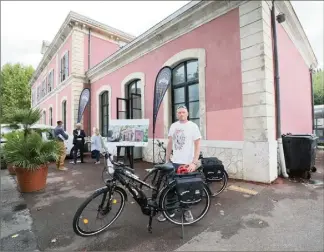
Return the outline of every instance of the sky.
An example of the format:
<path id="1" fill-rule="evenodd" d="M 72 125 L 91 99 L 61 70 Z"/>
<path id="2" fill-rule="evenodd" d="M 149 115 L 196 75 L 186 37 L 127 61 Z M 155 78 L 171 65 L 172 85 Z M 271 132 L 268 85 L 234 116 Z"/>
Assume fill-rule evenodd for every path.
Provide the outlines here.
<path id="1" fill-rule="evenodd" d="M 43 39 L 44 40 L 52 41 L 69 12 L 73 11 L 128 33 L 138 36 L 190 1 L 90 1 L 25 1 L 21 2 L 17 1 L 1 1 L 1 66 L 8 62 L 13 63 L 20 62 L 24 64 L 31 64 L 35 69 L 43 56 L 40 52 Z M 323 12 L 324 6 L 323 1 L 291 1 L 312 46 L 319 63 L 319 67 L 323 68 Z"/>

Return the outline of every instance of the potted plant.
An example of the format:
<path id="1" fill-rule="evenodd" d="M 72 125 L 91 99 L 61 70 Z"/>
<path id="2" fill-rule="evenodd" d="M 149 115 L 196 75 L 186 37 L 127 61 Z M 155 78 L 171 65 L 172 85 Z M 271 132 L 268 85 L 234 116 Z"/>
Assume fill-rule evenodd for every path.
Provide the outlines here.
<path id="1" fill-rule="evenodd" d="M 4 146 L 4 154 L 7 161 L 15 167 L 18 185 L 21 192 L 32 192 L 41 190 L 46 187 L 46 183 L 48 171 L 48 164 L 56 159 L 58 154 L 58 145 L 54 140 L 44 141 L 40 133 L 31 129 L 31 126 L 39 121 L 41 117 L 41 111 L 38 109 L 18 109 L 11 112 L 7 120 L 10 124 L 10 127 L 18 129 L 18 130 L 6 134 L 6 143 Z"/>

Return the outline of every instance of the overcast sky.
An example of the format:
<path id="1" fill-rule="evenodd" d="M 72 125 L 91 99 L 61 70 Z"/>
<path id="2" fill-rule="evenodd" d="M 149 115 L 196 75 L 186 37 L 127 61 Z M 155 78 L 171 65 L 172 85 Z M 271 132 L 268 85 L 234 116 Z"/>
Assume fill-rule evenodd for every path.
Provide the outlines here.
<path id="1" fill-rule="evenodd" d="M 1 1 L 1 66 L 8 62 L 14 63 L 19 62 L 33 65 L 35 69 L 43 56 L 40 53 L 42 40 L 52 41 L 66 17 L 71 10 L 116 28 L 137 36 L 144 32 L 169 15 L 190 1 L 103 1 L 99 2 L 91 1 L 51 1 Z M 293 1 L 292 3 L 309 39 L 321 67 L 323 66 L 323 1 Z"/>

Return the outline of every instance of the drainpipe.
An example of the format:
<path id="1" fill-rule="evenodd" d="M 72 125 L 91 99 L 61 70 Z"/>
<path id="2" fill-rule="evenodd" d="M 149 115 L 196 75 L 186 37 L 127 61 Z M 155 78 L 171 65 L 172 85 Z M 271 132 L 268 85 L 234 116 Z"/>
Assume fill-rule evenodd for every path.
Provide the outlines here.
<path id="1" fill-rule="evenodd" d="M 275 78 L 274 79 L 276 90 L 275 94 L 276 110 L 276 136 L 279 149 L 279 154 L 281 171 L 280 172 L 282 173 L 283 177 L 287 178 L 290 176 L 287 174 L 286 167 L 284 153 L 281 132 L 281 116 L 280 95 L 280 85 L 279 64 L 278 55 L 277 34 L 276 24 L 275 7 L 275 2 L 276 1 L 272 0 L 271 19 L 272 28 L 273 42 L 273 53 Z M 278 22 L 280 23 L 284 21 L 284 16 L 282 20 L 278 18 Z"/>
<path id="2" fill-rule="evenodd" d="M 88 114 L 89 114 L 88 126 L 89 136 L 91 136 L 91 130 L 92 132 L 91 127 L 91 97 L 92 93 L 90 80 L 88 80 L 88 85 L 90 90 L 90 94 L 88 106 L 89 106 L 89 110 Z M 90 65 L 91 51 L 91 28 L 89 28 L 88 39 L 88 70 L 90 69 Z M 98 127 L 97 125 L 96 127 Z"/>
<path id="3" fill-rule="evenodd" d="M 313 83 L 313 70 L 311 67 L 309 70 L 310 75 L 311 91 L 311 101 L 312 109 L 311 107 L 312 119 L 312 131 L 314 135 L 315 133 L 314 117 L 314 98 Z"/>
<path id="4" fill-rule="evenodd" d="M 90 68 L 90 62 L 91 48 L 91 28 L 89 28 L 88 39 L 88 71 Z"/>

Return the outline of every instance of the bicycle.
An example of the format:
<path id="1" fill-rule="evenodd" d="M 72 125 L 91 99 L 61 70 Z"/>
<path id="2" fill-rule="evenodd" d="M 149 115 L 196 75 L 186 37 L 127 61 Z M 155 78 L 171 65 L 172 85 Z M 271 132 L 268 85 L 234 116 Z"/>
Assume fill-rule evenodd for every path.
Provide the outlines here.
<path id="1" fill-rule="evenodd" d="M 179 175 L 175 174 L 173 164 L 162 164 L 153 167 L 162 173 L 163 177 L 168 177 L 168 183 L 161 187 L 161 179 L 158 178 L 154 186 L 143 181 L 135 174 L 133 169 L 119 162 L 114 162 L 109 153 L 104 153 L 104 164 L 107 168 L 112 178 L 105 181 L 106 185 L 98 189 L 83 202 L 77 210 L 73 219 L 73 230 L 78 235 L 88 237 L 101 233 L 114 223 L 118 218 L 122 212 L 125 206 L 125 201 L 127 201 L 127 194 L 124 188 L 130 193 L 141 208 L 143 214 L 149 216 L 148 232 L 152 233 L 152 219 L 158 212 L 162 212 L 163 214 L 171 223 L 182 226 L 182 235 L 184 226 L 194 224 L 203 218 L 207 213 L 210 207 L 210 203 L 209 188 L 204 184 L 200 173 L 195 173 L 184 175 Z M 120 197 L 120 206 L 112 220 L 100 228 L 94 231 L 89 231 L 89 221 L 86 215 L 83 216 L 84 209 L 95 199 L 102 195 L 102 198 L 99 205 L 96 209 L 97 214 L 96 221 L 108 215 L 112 210 L 112 206 L 118 202 L 114 197 L 115 194 Z M 188 209 L 192 205 L 196 205 L 202 202 L 205 197 L 206 204 L 201 214 L 190 222 L 183 222 L 184 209 Z M 147 197 L 143 191 L 139 188 L 137 184 L 144 186 L 153 190 L 151 197 Z M 181 218 L 181 222 L 174 219 L 176 209 L 180 209 L 182 214 Z M 168 196 L 175 196 L 179 197 L 177 202 L 169 202 Z M 81 219 L 87 230 L 80 227 L 79 222 Z M 108 158 L 113 165 L 113 167 L 108 166 L 107 162 Z M 186 179 L 192 180 L 186 184 Z M 117 185 L 118 181 L 122 186 Z M 194 188 L 190 191 L 188 188 Z M 183 188 L 179 187 L 183 184 Z M 201 196 L 200 200 L 197 199 Z"/>
<path id="2" fill-rule="evenodd" d="M 202 164 L 201 166 L 197 168 L 197 171 L 203 174 L 204 178 L 204 180 L 209 189 L 210 196 L 215 197 L 225 190 L 226 187 L 228 182 L 228 174 L 225 169 L 221 170 L 216 170 L 217 174 L 213 174 L 212 177 L 207 174 L 208 172 L 204 171 L 204 167 Z M 158 174 L 158 170 L 153 168 L 149 172 L 144 178 L 143 181 L 147 181 L 150 177 L 153 177 L 151 183 L 154 184 Z M 166 153 L 166 148 L 164 147 L 164 143 L 159 141 L 160 140 L 155 140 L 157 141 L 157 145 L 160 149 L 159 153 L 159 157 L 161 157 L 161 152 L 164 153 L 164 158 L 161 163 L 165 163 Z M 217 191 L 213 193 L 211 189 L 210 188 L 211 184 L 216 183 L 222 183 L 221 188 Z M 203 160 L 203 155 L 200 151 L 199 160 Z M 164 178 L 164 183 L 166 183 L 166 178 Z"/>

